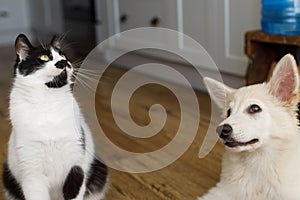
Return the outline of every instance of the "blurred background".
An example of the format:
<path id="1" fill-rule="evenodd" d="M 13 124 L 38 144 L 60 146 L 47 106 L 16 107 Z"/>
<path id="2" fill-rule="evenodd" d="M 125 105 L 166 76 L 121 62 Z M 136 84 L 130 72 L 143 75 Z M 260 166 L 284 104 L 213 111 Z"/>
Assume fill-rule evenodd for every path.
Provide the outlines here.
<path id="1" fill-rule="evenodd" d="M 260 1 L 234 0 L 155 0 L 47 0 L 0 0 L 0 46 L 4 52 L 14 57 L 13 50 L 2 47 L 13 46 L 16 36 L 20 33 L 24 33 L 32 39 L 39 41 L 46 39 L 54 35 L 65 35 L 66 42 L 69 43 L 75 56 L 83 58 L 99 43 L 110 36 L 123 31 L 139 27 L 163 27 L 182 32 L 191 37 L 202 45 L 208 52 L 216 63 L 223 75 L 226 83 L 237 87 L 245 84 L 245 78 L 247 71 L 247 58 L 244 53 L 244 35 L 246 31 L 260 28 Z M 190 52 L 191 56 L 197 57 L 197 50 L 188 44 L 184 44 L 181 49 L 186 52 Z M 154 56 L 154 59 L 167 60 L 176 63 L 176 60 L 162 56 Z M 211 71 L 211 75 L 215 76 L 210 66 L 204 66 L 201 61 L 197 60 L 204 70 Z M 156 42 L 154 41 L 133 41 L 139 43 Z M 147 54 L 140 53 L 139 58 Z M 186 72 L 192 74 L 187 67 Z M 125 46 L 119 49 L 127 50 Z M 193 84 L 197 87 L 197 83 Z"/>

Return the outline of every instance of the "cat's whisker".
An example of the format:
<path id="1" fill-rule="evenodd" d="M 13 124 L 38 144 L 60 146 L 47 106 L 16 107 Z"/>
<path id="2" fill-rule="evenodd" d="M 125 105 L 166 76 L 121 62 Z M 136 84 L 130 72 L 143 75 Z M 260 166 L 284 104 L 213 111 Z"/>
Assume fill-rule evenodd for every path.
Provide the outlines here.
<path id="1" fill-rule="evenodd" d="M 99 82 L 100 78 L 99 76 L 99 78 L 96 76 L 93 77 L 88 75 L 82 74 L 77 74 L 78 77 L 79 75 L 79 77 L 89 81 L 95 82 Z"/>
<path id="2" fill-rule="evenodd" d="M 59 45 L 60 43 L 60 49 L 63 50 L 62 48 L 65 46 L 65 39 L 67 35 L 70 31 L 66 31 L 66 32 L 58 36 L 54 36 L 53 38 Z"/>
<path id="3" fill-rule="evenodd" d="M 99 69 L 98 70 L 94 70 L 90 69 L 80 68 L 80 70 L 88 72 L 95 72 L 104 71 Z"/>
<path id="4" fill-rule="evenodd" d="M 84 80 L 84 81 L 94 83 L 98 83 L 100 79 L 100 78 L 91 77 L 83 74 L 77 74 L 76 77 L 77 77 Z"/>
<path id="5" fill-rule="evenodd" d="M 85 88 L 89 91 L 96 92 L 96 90 L 91 87 L 87 82 L 88 81 L 83 80 L 83 79 L 78 77 L 77 75 L 75 78 L 76 82 L 77 81 Z"/>
<path id="6" fill-rule="evenodd" d="M 79 63 L 82 64 L 83 60 L 83 59 L 80 58 L 72 62 L 73 66 L 75 63 L 75 65 Z"/>
<path id="7" fill-rule="evenodd" d="M 98 70 L 92 70 L 80 68 L 79 68 L 74 69 L 78 72 L 81 72 L 82 73 L 94 75 L 95 74 L 102 74 L 103 72 L 104 71 L 100 69 Z"/>
<path id="8" fill-rule="evenodd" d="M 93 77 L 99 77 L 99 73 L 86 72 L 82 71 L 76 71 L 77 74 L 80 74 Z"/>
<path id="9" fill-rule="evenodd" d="M 86 88 L 86 86 L 78 76 L 73 76 L 73 77 L 75 81 L 72 83 L 75 84 L 78 82 L 79 83 Z"/>
<path id="10" fill-rule="evenodd" d="M 61 48 L 62 52 L 63 51 L 70 49 L 72 49 L 70 47 L 79 43 L 74 42 L 68 42 L 67 44 L 63 44 L 63 46 Z"/>
<path id="11" fill-rule="evenodd" d="M 43 40 L 39 39 L 39 42 L 44 50 L 45 48 L 46 50 L 46 46 Z"/>
<path id="12" fill-rule="evenodd" d="M 74 72 L 82 74 L 94 76 L 98 76 L 102 74 L 102 71 L 87 71 L 80 69 L 74 69 Z"/>
<path id="13" fill-rule="evenodd" d="M 80 69 L 82 64 L 82 62 L 77 62 L 79 63 L 72 63 L 73 68 L 76 69 Z"/>
<path id="14" fill-rule="evenodd" d="M 71 31 L 69 31 L 71 30 L 67 31 L 59 36 L 58 41 L 58 42 L 63 43 L 66 37 Z"/>
<path id="15" fill-rule="evenodd" d="M 108 78 L 109 80 L 113 77 L 107 76 L 109 75 L 100 74 L 101 77 L 99 77 L 99 74 L 87 74 L 80 72 L 79 72 L 75 73 L 75 76 L 77 76 L 77 75 L 87 79 L 91 79 L 96 81 L 98 82 L 102 80 L 100 79 L 104 79 L 103 78 L 107 80 Z"/>
<path id="16" fill-rule="evenodd" d="M 89 77 L 89 76 L 82 74 L 77 74 L 76 76 L 87 81 L 88 83 L 88 81 L 91 82 L 96 83 L 94 82 L 98 83 L 100 79 L 100 78 Z"/>

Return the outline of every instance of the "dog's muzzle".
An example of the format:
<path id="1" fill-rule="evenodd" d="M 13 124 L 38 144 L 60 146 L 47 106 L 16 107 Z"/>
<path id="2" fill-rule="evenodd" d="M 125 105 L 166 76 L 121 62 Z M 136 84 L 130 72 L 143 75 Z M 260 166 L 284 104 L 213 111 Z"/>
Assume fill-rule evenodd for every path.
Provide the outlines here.
<path id="1" fill-rule="evenodd" d="M 239 146 L 245 146 L 254 144 L 258 142 L 259 140 L 255 138 L 247 142 L 241 142 L 237 141 L 232 137 L 233 129 L 229 124 L 225 124 L 217 127 L 216 131 L 221 139 L 223 140 L 224 145 L 226 145 L 228 147 L 233 148 Z"/>

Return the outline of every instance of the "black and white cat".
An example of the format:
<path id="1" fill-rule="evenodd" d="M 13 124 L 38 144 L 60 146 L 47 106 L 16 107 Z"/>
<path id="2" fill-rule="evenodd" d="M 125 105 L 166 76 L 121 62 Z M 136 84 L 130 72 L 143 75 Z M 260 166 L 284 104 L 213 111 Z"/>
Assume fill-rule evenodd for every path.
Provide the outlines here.
<path id="1" fill-rule="evenodd" d="M 82 200 L 102 200 L 107 187 L 107 168 L 100 160 L 95 157 L 92 136 L 80 110 L 78 104 L 74 98 L 70 87 L 73 68 L 71 64 L 60 50 L 60 43 L 58 39 L 54 38 L 49 45 L 42 45 L 38 47 L 33 47 L 25 35 L 21 34 L 17 38 L 15 43 L 17 56 L 15 67 L 15 76 L 10 98 L 10 118 L 12 126 L 12 131 L 9 142 L 8 159 L 4 164 L 3 175 L 3 183 L 6 198 L 10 200 L 67 200 L 71 199 Z"/>

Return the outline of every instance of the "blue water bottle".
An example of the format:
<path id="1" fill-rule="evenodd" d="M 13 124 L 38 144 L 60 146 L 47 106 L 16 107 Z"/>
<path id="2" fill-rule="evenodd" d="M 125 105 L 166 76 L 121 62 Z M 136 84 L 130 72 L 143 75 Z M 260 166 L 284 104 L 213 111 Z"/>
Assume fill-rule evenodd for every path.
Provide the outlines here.
<path id="1" fill-rule="evenodd" d="M 262 10 L 261 12 L 262 16 L 261 21 L 262 31 L 268 33 L 272 34 L 289 35 L 299 35 L 300 33 L 300 0 L 261 0 L 262 2 Z"/>

